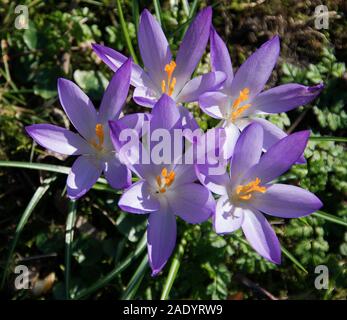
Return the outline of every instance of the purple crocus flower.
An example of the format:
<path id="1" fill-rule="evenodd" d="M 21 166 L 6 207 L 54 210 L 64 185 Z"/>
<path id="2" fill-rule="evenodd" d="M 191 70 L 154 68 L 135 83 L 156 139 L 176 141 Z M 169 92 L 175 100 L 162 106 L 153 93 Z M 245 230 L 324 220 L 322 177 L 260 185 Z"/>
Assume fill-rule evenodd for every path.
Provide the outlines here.
<path id="1" fill-rule="evenodd" d="M 74 126 L 78 133 L 74 133 L 64 128 L 49 124 L 36 124 L 26 127 L 27 133 L 40 145 L 52 151 L 67 155 L 79 155 L 72 167 L 67 179 L 67 194 L 72 199 L 76 199 L 82 196 L 92 187 L 103 172 L 107 180 L 112 187 L 118 189 L 124 188 L 130 185 L 131 181 L 131 173 L 129 169 L 119 161 L 110 139 L 108 121 L 118 119 L 127 96 L 130 84 L 131 64 L 131 58 L 124 63 L 114 75 L 107 88 L 103 96 L 99 112 L 96 111 L 91 101 L 85 93 L 75 84 L 68 80 L 60 78 L 58 81 L 58 93 L 61 104 L 65 112 Z"/>
<path id="2" fill-rule="evenodd" d="M 212 27 L 210 37 L 211 59 L 212 71 L 224 71 L 227 77 L 220 90 L 203 94 L 199 99 L 199 103 L 202 110 L 213 118 L 222 119 L 222 124 L 226 129 L 228 136 L 229 143 L 233 144 L 237 136 L 238 129 L 242 130 L 251 122 L 256 122 L 263 126 L 264 132 L 264 150 L 266 150 L 272 145 L 286 136 L 286 133 L 270 122 L 264 119 L 256 118 L 257 114 L 268 114 L 285 112 L 310 102 L 321 92 L 324 84 L 320 84 L 310 87 L 294 83 L 286 84 L 275 87 L 265 91 L 262 91 L 269 78 L 278 58 L 280 48 L 279 37 L 277 36 L 266 42 L 243 63 L 234 76 L 231 60 L 226 45 L 214 29 Z M 300 160 L 304 163 L 304 157 Z M 231 151 L 229 147 L 229 156 Z"/>
<path id="3" fill-rule="evenodd" d="M 193 164 L 182 164 L 178 161 L 167 164 L 155 164 L 151 156 L 147 165 L 143 163 L 141 152 L 133 151 L 133 153 L 140 154 L 140 159 L 136 163 L 129 160 L 131 170 L 141 179 L 125 190 L 119 201 L 118 205 L 124 211 L 136 214 L 144 214 L 149 213 L 147 235 L 149 263 L 152 269 L 153 276 L 159 273 L 165 265 L 171 255 L 176 243 L 176 215 L 189 223 L 200 223 L 208 219 L 215 210 L 215 201 L 209 190 L 200 184 L 196 183 L 197 179 Z M 152 109 L 149 133 L 157 129 L 166 129 L 172 137 L 174 129 L 180 129 L 182 120 L 180 113 L 174 101 L 164 93 Z M 112 140 L 117 150 L 120 145 L 119 139 L 122 128 L 121 122 L 110 122 Z M 131 153 L 119 150 L 122 157 L 131 157 Z M 135 146 L 136 150 L 143 150 L 139 142 L 140 146 Z M 151 144 L 152 149 L 155 144 Z"/>
<path id="4" fill-rule="evenodd" d="M 262 126 L 257 123 L 253 123 L 246 127 L 241 134 L 236 144 L 233 156 L 230 162 L 230 174 L 220 175 L 217 179 L 208 180 L 212 178 L 200 174 L 200 169 L 204 169 L 204 165 L 197 166 L 197 172 L 201 182 L 221 196 L 217 201 L 216 209 L 213 219 L 214 230 L 221 235 L 233 232 L 241 227 L 251 246 L 262 256 L 272 262 L 277 264 L 281 263 L 281 254 L 280 245 L 275 233 L 261 212 L 277 217 L 288 218 L 293 218 L 305 216 L 321 208 L 322 203 L 315 195 L 299 187 L 271 182 L 288 170 L 298 159 L 305 149 L 309 136 L 309 131 L 303 131 L 292 134 L 282 139 L 270 147 L 265 154 L 261 157 L 264 136 Z"/>
<path id="5" fill-rule="evenodd" d="M 205 92 L 217 89 L 225 79 L 225 74 L 221 71 L 212 72 L 190 79 L 205 50 L 208 41 L 211 23 L 212 13 L 212 9 L 209 6 L 200 12 L 192 23 L 187 31 L 178 51 L 175 62 L 173 59 L 168 42 L 159 24 L 146 8 L 141 15 L 139 24 L 138 39 L 139 49 L 141 54 L 145 69 L 133 63 L 131 78 L 131 84 L 135 87 L 133 98 L 137 104 L 144 106 L 152 107 L 164 92 L 170 96 L 176 103 L 197 101 L 199 96 Z M 96 54 L 115 72 L 126 59 L 124 55 L 110 48 L 94 43 L 93 48 Z"/>

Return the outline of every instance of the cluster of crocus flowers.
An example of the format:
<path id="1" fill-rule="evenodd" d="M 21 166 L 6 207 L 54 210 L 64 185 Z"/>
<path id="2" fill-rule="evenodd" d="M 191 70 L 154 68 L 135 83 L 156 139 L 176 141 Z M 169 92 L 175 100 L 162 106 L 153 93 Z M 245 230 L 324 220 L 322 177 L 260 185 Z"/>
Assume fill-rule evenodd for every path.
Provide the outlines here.
<path id="1" fill-rule="evenodd" d="M 175 247 L 177 230 L 176 215 L 189 223 L 201 223 L 211 218 L 216 232 L 222 234 L 230 233 L 241 228 L 253 248 L 262 256 L 275 263 L 280 263 L 280 248 L 278 239 L 262 213 L 285 218 L 299 217 L 312 213 L 322 205 L 318 198 L 309 192 L 298 187 L 274 183 L 275 179 L 289 169 L 295 163 L 303 161 L 303 153 L 310 133 L 304 131 L 287 136 L 283 131 L 264 119 L 256 118 L 256 114 L 284 112 L 309 102 L 317 96 L 322 88 L 321 84 L 311 87 L 295 84 L 282 85 L 262 92 L 275 64 L 279 53 L 279 38 L 275 37 L 267 42 L 250 57 L 239 69 L 234 76 L 227 47 L 211 25 L 212 11 L 208 6 L 200 12 L 189 27 L 174 60 L 167 40 L 158 22 L 146 9 L 141 13 L 138 35 L 139 50 L 144 64 L 144 69 L 113 49 L 97 44 L 93 45 L 94 52 L 115 72 L 103 96 L 99 110 L 96 111 L 90 99 L 71 81 L 64 79 L 58 80 L 58 91 L 61 105 L 78 133 L 49 124 L 35 124 L 26 128 L 29 135 L 41 146 L 59 153 L 78 156 L 72 167 L 67 179 L 67 194 L 72 199 L 79 199 L 94 185 L 102 173 L 113 188 L 125 189 L 117 205 L 124 211 L 135 214 L 148 214 L 147 236 L 149 261 L 153 275 L 158 274 L 166 264 Z M 181 103 L 198 101 L 202 110 L 214 118 L 222 119 L 220 125 L 195 139 L 186 132 L 180 139 L 189 141 L 188 149 L 179 144 L 178 157 L 173 157 L 171 162 L 159 163 L 153 160 L 150 154 L 161 142 L 150 140 L 151 133 L 158 129 L 165 130 L 171 138 L 176 130 L 195 130 L 199 127 L 192 114 Z M 152 108 L 150 113 L 142 113 L 120 116 L 130 85 L 134 86 L 133 99 L 139 105 Z M 204 52 L 210 38 L 212 72 L 190 79 Z M 218 145 L 211 143 L 204 154 L 195 157 L 194 148 L 209 137 L 208 132 L 219 132 Z M 125 151 L 121 133 L 130 128 L 139 136 L 138 142 Z M 217 161 L 223 172 L 210 169 L 216 165 L 208 162 L 210 156 L 214 157 L 218 152 L 223 155 Z M 181 161 L 184 155 L 192 150 L 194 163 L 185 163 Z M 142 132 L 145 121 L 150 123 L 148 132 Z M 132 184 L 132 173 L 138 177 L 138 181 Z M 220 197 L 216 201 L 213 193 Z M 225 171 L 230 164 L 230 172 Z"/>

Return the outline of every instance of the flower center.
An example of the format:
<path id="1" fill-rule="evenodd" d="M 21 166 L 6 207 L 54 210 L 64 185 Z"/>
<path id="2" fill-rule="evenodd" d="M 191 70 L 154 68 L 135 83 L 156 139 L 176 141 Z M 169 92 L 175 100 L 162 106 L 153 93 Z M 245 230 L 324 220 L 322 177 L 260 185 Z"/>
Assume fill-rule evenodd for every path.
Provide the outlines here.
<path id="1" fill-rule="evenodd" d="M 96 148 L 97 150 L 101 150 L 103 148 L 104 138 L 104 130 L 103 125 L 98 123 L 95 127 L 95 132 L 97 139 L 93 139 L 91 142 L 92 146 Z"/>
<path id="2" fill-rule="evenodd" d="M 174 76 L 172 79 L 172 75 L 176 67 L 176 63 L 173 61 L 169 62 L 171 63 L 165 65 L 165 69 L 164 69 L 167 74 L 167 82 L 164 80 L 162 80 L 161 89 L 162 89 L 162 93 L 165 93 L 171 96 L 174 90 L 174 88 L 176 83 L 176 79 Z"/>
<path id="3" fill-rule="evenodd" d="M 256 192 L 265 193 L 267 189 L 263 186 L 260 186 L 261 180 L 257 177 L 256 179 L 252 181 L 245 185 L 241 185 L 237 186 L 236 191 L 237 197 L 242 200 L 249 200 L 252 196 L 254 192 Z"/>
<path id="4" fill-rule="evenodd" d="M 251 105 L 252 104 L 246 104 L 242 106 L 239 105 L 249 99 L 249 89 L 247 88 L 245 88 L 241 91 L 240 92 L 239 97 L 233 102 L 232 106 L 231 110 L 232 109 L 230 120 L 233 122 L 242 115 L 242 113 L 248 109 Z"/>
<path id="5" fill-rule="evenodd" d="M 165 193 L 168 187 L 169 188 L 171 186 L 174 181 L 175 177 L 175 173 L 172 169 L 169 173 L 168 170 L 165 168 L 163 168 L 160 175 L 157 176 L 156 179 L 158 187 L 158 189 L 157 193 Z"/>

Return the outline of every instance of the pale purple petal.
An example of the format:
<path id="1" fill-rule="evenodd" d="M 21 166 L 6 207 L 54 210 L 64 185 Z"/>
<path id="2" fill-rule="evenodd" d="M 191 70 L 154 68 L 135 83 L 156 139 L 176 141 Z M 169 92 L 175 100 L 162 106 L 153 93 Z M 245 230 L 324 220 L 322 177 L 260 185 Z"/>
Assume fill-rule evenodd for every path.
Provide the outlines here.
<path id="1" fill-rule="evenodd" d="M 228 49 L 226 45 L 213 27 L 212 26 L 210 34 L 210 51 L 212 71 L 221 71 L 225 72 L 226 76 L 226 81 L 224 82 L 222 91 L 226 93 L 230 91 L 231 83 L 233 79 L 233 72 L 232 65 Z"/>
<path id="2" fill-rule="evenodd" d="M 160 209 L 160 204 L 156 197 L 153 196 L 150 185 L 144 180 L 140 180 L 125 190 L 118 203 L 118 206 L 124 211 L 137 214 L 142 214 L 156 211 Z"/>
<path id="3" fill-rule="evenodd" d="M 91 44 L 94 51 L 103 62 L 107 64 L 114 72 L 124 64 L 128 58 L 120 53 L 108 47 L 97 44 Z M 132 64 L 131 81 L 131 85 L 136 87 L 141 86 L 154 86 L 153 82 L 141 67 L 134 63 Z"/>
<path id="4" fill-rule="evenodd" d="M 138 42 L 139 48 L 146 70 L 157 87 L 160 89 L 162 80 L 166 79 L 167 75 L 165 72 L 165 65 L 170 63 L 172 58 L 168 42 L 158 22 L 150 13 L 146 8 L 142 13 L 140 18 L 138 36 Z"/>
<path id="5" fill-rule="evenodd" d="M 236 144 L 230 166 L 230 170 L 231 182 L 234 187 L 237 183 L 238 184 L 248 170 L 259 161 L 262 152 L 263 138 L 263 131 L 261 126 L 256 123 L 252 123 L 243 130 L 238 139 Z"/>
<path id="6" fill-rule="evenodd" d="M 229 123 L 224 127 L 226 134 L 226 140 L 224 145 L 223 146 L 223 154 L 225 158 L 226 159 L 230 159 L 234 153 L 235 147 L 238 139 L 240 135 L 240 131 L 237 126 L 231 123 Z"/>
<path id="7" fill-rule="evenodd" d="M 92 102 L 86 94 L 75 84 L 67 79 L 59 78 L 58 81 L 58 93 L 61 104 L 66 114 L 69 118 L 72 123 L 77 130 L 85 139 L 90 140 L 95 139 L 95 128 L 97 121 L 97 114 Z"/>
<path id="8" fill-rule="evenodd" d="M 89 191 L 96 182 L 100 176 L 104 168 L 104 163 L 96 158 L 88 156 L 79 156 L 75 161 L 67 178 L 67 195 L 72 199 L 77 199 L 84 195 L 88 191 Z"/>
<path id="9" fill-rule="evenodd" d="M 213 217 L 213 226 L 216 233 L 220 234 L 224 234 L 231 233 L 239 229 L 243 223 L 244 217 L 243 209 L 233 206 L 229 199 L 228 195 L 223 195 L 217 200 L 216 211 Z"/>
<path id="10" fill-rule="evenodd" d="M 176 77 L 177 81 L 175 88 L 178 92 L 182 89 L 185 84 L 190 78 L 201 58 L 205 50 L 208 41 L 210 30 L 212 15 L 212 11 L 211 7 L 207 7 L 199 13 L 191 24 L 185 35 L 183 40 L 178 51 L 176 61 L 177 66 L 173 76 Z"/>
<path id="11" fill-rule="evenodd" d="M 262 184 L 270 182 L 284 173 L 297 161 L 304 151 L 309 137 L 310 133 L 309 131 L 302 131 L 290 135 L 284 138 L 272 146 L 268 150 L 261 158 L 258 164 L 252 167 L 247 174 L 248 178 L 253 180 L 257 177 L 261 180 Z"/>
<path id="12" fill-rule="evenodd" d="M 249 97 L 250 101 L 254 97 L 261 91 L 262 91 L 266 83 L 270 76 L 278 58 L 279 53 L 280 49 L 279 38 L 280 37 L 276 36 L 270 40 L 265 43 L 248 58 L 241 66 L 236 73 L 232 82 L 231 87 L 231 96 L 238 97 L 240 93 L 244 88 L 248 88 L 250 90 Z"/>
<path id="13" fill-rule="evenodd" d="M 293 109 L 306 104 L 310 102 L 317 97 L 323 88 L 323 84 L 319 84 L 311 87 L 293 83 L 278 86 L 265 91 L 261 93 L 253 100 L 251 108 L 255 110 L 259 110 L 263 112 L 270 113 L 277 113 L 286 112 Z"/>
<path id="14" fill-rule="evenodd" d="M 109 159 L 106 163 L 105 169 L 104 170 L 104 174 L 106 179 L 111 186 L 112 188 L 119 189 L 123 189 L 129 187 L 131 183 L 131 173 L 127 166 L 123 164 L 115 157 L 114 159 Z"/>
<path id="15" fill-rule="evenodd" d="M 170 187 L 170 189 L 167 193 L 167 197 L 169 205 L 173 212 L 175 214 L 187 222 L 195 224 L 200 223 L 207 220 L 211 216 L 215 209 L 215 201 L 212 195 L 207 188 L 199 184 L 195 183 L 189 183 L 187 184 L 179 185 L 172 190 L 171 190 L 174 186 Z"/>
<path id="16" fill-rule="evenodd" d="M 249 123 L 254 122 L 260 124 L 263 128 L 264 135 L 263 148 L 265 151 L 267 150 L 273 145 L 282 139 L 288 136 L 285 132 L 275 125 L 269 121 L 265 119 L 259 118 L 249 119 Z M 306 163 L 306 161 L 304 157 L 304 154 L 302 154 L 296 163 L 301 164 Z"/>
<path id="17" fill-rule="evenodd" d="M 314 212 L 322 207 L 322 202 L 312 193 L 304 189 L 295 186 L 282 184 L 275 184 L 268 187 L 265 193 L 256 193 L 251 201 L 252 205 L 262 212 L 278 217 L 289 218 L 296 218 L 308 215 Z"/>
<path id="18" fill-rule="evenodd" d="M 230 184 L 230 178 L 227 172 L 225 170 L 224 173 L 218 174 L 211 174 L 211 167 L 210 165 L 206 165 L 200 164 L 202 165 L 196 165 L 196 173 L 199 180 L 199 181 L 211 191 L 219 195 L 225 195 L 228 191 Z"/>
<path id="19" fill-rule="evenodd" d="M 197 180 L 197 175 L 196 177 L 195 169 L 193 164 L 176 164 L 173 168 L 175 175 L 174 185 L 177 186 L 189 183 L 192 183 Z"/>
<path id="20" fill-rule="evenodd" d="M 152 108 L 156 102 L 157 102 L 160 96 L 156 90 L 152 88 L 148 87 L 136 87 L 133 93 L 133 100 L 138 104 L 142 106 Z"/>
<path id="21" fill-rule="evenodd" d="M 150 214 L 148 222 L 147 235 L 147 241 L 149 261 L 152 271 L 152 277 L 158 274 L 166 264 L 172 253 L 176 243 L 176 220 L 175 216 L 164 207 L 158 211 Z"/>
<path id="22" fill-rule="evenodd" d="M 109 120 L 113 120 L 118 119 L 119 115 L 126 100 L 128 94 L 130 83 L 130 75 L 131 73 L 132 61 L 130 57 L 114 74 L 109 84 L 104 93 L 101 103 L 98 116 L 98 123 L 104 124 Z"/>
<path id="23" fill-rule="evenodd" d="M 258 211 L 254 209 L 250 210 L 244 209 L 244 218 L 242 226 L 243 231 L 248 241 L 255 251 L 256 251 L 263 257 L 271 262 L 277 264 L 281 264 L 281 250 L 279 241 L 274 231 L 271 226 L 263 215 Z"/>
<path id="24" fill-rule="evenodd" d="M 94 151 L 92 147 L 81 136 L 66 129 L 54 125 L 48 124 L 35 124 L 28 126 L 25 128 L 28 134 L 40 145 L 52 151 L 67 155 L 78 155 L 86 153 L 93 153 Z"/>
<path id="25" fill-rule="evenodd" d="M 182 129 L 189 129 L 193 131 L 199 128 L 199 126 L 195 119 L 194 115 L 185 107 L 181 105 L 177 105 L 181 118 L 182 122 L 181 125 L 182 125 Z"/>
<path id="26" fill-rule="evenodd" d="M 178 102 L 193 102 L 198 100 L 200 95 L 204 94 L 204 93 L 209 91 L 213 91 L 219 88 L 225 79 L 225 73 L 220 71 L 210 72 L 194 78 L 186 83 L 181 92 L 177 95 L 176 99 L 173 95 L 173 98 Z"/>
<path id="27" fill-rule="evenodd" d="M 230 108 L 230 104 L 229 102 L 230 98 L 228 96 L 221 92 L 206 92 L 199 97 L 199 105 L 203 112 L 216 119 L 224 119 L 227 117 L 228 113 L 228 109 Z"/>

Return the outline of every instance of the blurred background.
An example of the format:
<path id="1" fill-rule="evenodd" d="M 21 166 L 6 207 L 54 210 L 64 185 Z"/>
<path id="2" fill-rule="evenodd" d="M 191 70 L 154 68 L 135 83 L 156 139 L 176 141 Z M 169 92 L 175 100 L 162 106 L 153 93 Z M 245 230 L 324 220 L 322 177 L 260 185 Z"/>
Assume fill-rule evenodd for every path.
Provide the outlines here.
<path id="1" fill-rule="evenodd" d="M 347 181 L 347 155 L 345 151 L 347 87 L 346 61 L 347 57 L 347 2 L 343 0 L 309 1 L 281 0 L 217 1 L 174 0 L 166 1 L 97 0 L 63 1 L 20 1 L 28 9 L 28 29 L 21 29 L 27 20 L 19 17 L 24 12 L 15 1 L 0 0 L 0 32 L 1 46 L 0 69 L 0 256 L 1 297 L 8 299 L 63 299 L 70 298 L 109 299 L 159 299 L 167 285 L 167 278 L 172 262 L 181 264 L 169 295 L 173 299 L 347 299 L 347 210 L 346 203 Z M 324 82 L 326 87 L 320 97 L 311 104 L 283 114 L 266 117 L 288 132 L 310 129 L 314 136 L 335 136 L 330 142 L 320 139 L 310 141 L 306 151 L 307 165 L 297 165 L 283 178 L 286 182 L 298 185 L 317 194 L 324 203 L 323 211 L 332 215 L 317 214 L 294 220 L 272 219 L 272 223 L 285 250 L 281 266 L 276 266 L 259 257 L 242 239 L 241 233 L 220 237 L 213 233 L 210 221 L 196 227 L 179 220 L 177 250 L 159 277 L 152 278 L 146 262 L 146 249 L 142 240 L 146 227 L 146 217 L 123 213 L 116 207 L 120 194 L 101 182 L 77 203 L 70 203 L 65 193 L 66 167 L 36 167 L 30 163 L 40 163 L 70 167 L 74 160 L 48 151 L 34 144 L 24 131 L 24 126 L 35 123 L 52 123 L 69 128 L 69 122 L 58 101 L 56 87 L 58 77 L 65 77 L 74 81 L 98 104 L 112 73 L 91 50 L 91 43 L 101 43 L 129 55 L 129 50 L 123 31 L 125 27 L 138 57 L 136 33 L 139 13 L 146 7 L 159 17 L 174 52 L 180 42 L 189 23 L 198 11 L 207 5 L 213 5 L 213 25 L 227 43 L 235 69 L 258 47 L 276 33 L 281 39 L 280 59 L 267 86 L 292 82 L 308 85 Z M 202 113 L 196 103 L 188 106 L 204 130 L 216 125 L 216 121 Z M 320 290 L 315 287 L 317 265 L 326 265 L 329 271 L 328 288 Z M 20 264 L 28 268 L 30 282 L 26 291 L 16 284 Z M 328 11 L 328 28 L 321 28 L 323 21 L 314 13 L 318 5 L 325 5 Z M 209 71 L 209 55 L 207 50 L 196 73 Z M 149 111 L 136 105 L 130 100 L 124 112 Z M 121 8 L 125 22 L 122 28 Z M 73 242 L 70 236 L 75 224 Z M 25 162 L 20 169 L 17 161 Z"/>

